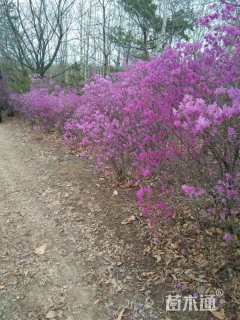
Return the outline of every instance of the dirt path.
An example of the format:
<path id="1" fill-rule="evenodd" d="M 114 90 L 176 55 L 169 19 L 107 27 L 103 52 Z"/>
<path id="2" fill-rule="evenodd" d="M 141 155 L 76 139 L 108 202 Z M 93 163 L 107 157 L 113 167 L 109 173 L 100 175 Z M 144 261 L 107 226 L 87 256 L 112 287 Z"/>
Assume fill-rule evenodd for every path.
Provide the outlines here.
<path id="1" fill-rule="evenodd" d="M 163 311 L 159 310 L 163 298 L 161 294 L 161 285 L 155 280 L 157 290 L 153 298 L 151 281 L 146 278 L 146 274 L 150 274 L 155 262 L 143 252 L 146 240 L 144 228 L 137 220 L 129 224 L 121 223 L 133 214 L 135 209 L 130 190 L 118 189 L 118 193 L 111 184 L 96 172 L 92 163 L 69 153 L 53 136 L 42 135 L 34 131 L 21 120 L 16 119 L 1 124 L 0 129 L 0 294 L 0 320 L 41 320 L 45 319 L 68 320 L 143 320 L 165 319 Z"/>
<path id="2" fill-rule="evenodd" d="M 62 209 L 60 200 L 64 196 L 61 190 L 51 190 L 51 168 L 57 160 L 45 154 L 43 150 L 27 142 L 24 132 L 19 131 L 19 127 L 6 123 L 0 126 L 0 242 L 1 249 L 0 256 L 1 267 L 0 272 L 0 287 L 1 291 L 0 310 L 0 319 L 12 320 L 17 319 L 68 319 L 97 320 L 106 319 L 98 306 L 94 303 L 96 293 L 93 285 L 87 286 L 84 280 L 85 268 L 75 254 L 79 246 L 75 242 L 74 236 L 70 233 L 68 237 L 63 237 L 64 230 L 58 227 L 56 218 Z"/>

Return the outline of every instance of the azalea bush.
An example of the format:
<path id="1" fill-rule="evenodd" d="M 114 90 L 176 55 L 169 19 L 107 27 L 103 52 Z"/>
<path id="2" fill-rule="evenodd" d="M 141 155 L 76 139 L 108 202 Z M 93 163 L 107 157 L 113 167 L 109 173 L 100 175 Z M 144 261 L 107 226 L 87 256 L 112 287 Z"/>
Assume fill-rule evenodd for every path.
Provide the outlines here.
<path id="1" fill-rule="evenodd" d="M 180 105 L 174 109 L 176 131 L 180 142 L 186 149 L 185 161 L 193 164 L 195 172 L 199 172 L 199 176 L 193 175 L 188 179 L 193 183 L 182 185 L 182 191 L 191 198 L 211 198 L 212 202 L 205 206 L 205 216 L 215 221 L 219 219 L 226 231 L 224 239 L 229 240 L 233 238 L 233 234 L 239 235 L 240 191 L 240 128 L 239 124 L 240 116 L 240 43 L 239 5 L 227 3 L 222 10 L 202 19 L 201 22 L 211 30 L 206 37 L 205 47 L 200 60 L 204 61 L 210 60 L 215 62 L 206 72 L 205 77 L 210 79 L 207 94 L 199 96 L 193 95 L 186 95 Z M 214 33 L 211 32 L 212 23 L 214 23 Z M 220 25 L 216 25 L 215 20 L 220 21 Z"/>
<path id="2" fill-rule="evenodd" d="M 83 147 L 88 153 L 95 157 L 99 168 L 110 164 L 120 181 L 127 178 L 137 180 L 142 187 L 137 194 L 137 203 L 152 228 L 156 224 L 158 219 L 170 220 L 175 217 L 174 198 L 177 193 L 188 197 L 193 201 L 200 201 L 205 213 L 205 219 L 217 219 L 226 231 L 225 239 L 230 239 L 229 233 L 233 234 L 239 212 L 239 191 L 240 171 L 239 157 L 240 135 L 239 121 L 240 111 L 240 41 L 239 8 L 237 2 L 221 1 L 220 10 L 213 7 L 214 13 L 198 21 L 208 29 L 203 43 L 181 43 L 172 48 L 168 48 L 158 57 L 146 62 L 139 62 L 123 71 L 104 78 L 97 76 L 89 80 L 80 97 L 74 89 L 65 92 L 63 88 L 34 87 L 27 93 L 13 96 L 12 100 L 20 112 L 46 129 L 57 129 L 63 133 L 66 144 Z"/>
<path id="3" fill-rule="evenodd" d="M 80 98 L 75 89 L 68 89 L 67 92 L 62 88 L 53 84 L 46 82 L 46 79 L 39 79 L 33 78 L 31 90 L 23 94 L 17 94 L 15 93 L 11 94 L 11 101 L 17 111 L 24 115 L 28 119 L 32 122 L 39 125 L 42 129 L 47 130 L 51 130 L 56 129 L 63 133 L 64 127 L 66 121 L 71 118 L 77 107 L 78 106 Z"/>

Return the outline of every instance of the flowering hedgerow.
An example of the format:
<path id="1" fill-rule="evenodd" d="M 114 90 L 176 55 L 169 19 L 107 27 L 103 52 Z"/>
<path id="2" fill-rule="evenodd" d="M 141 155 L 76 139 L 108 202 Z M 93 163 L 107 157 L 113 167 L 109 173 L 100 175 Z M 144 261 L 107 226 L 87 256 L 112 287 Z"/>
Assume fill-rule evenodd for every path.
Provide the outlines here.
<path id="1" fill-rule="evenodd" d="M 20 95 L 15 93 L 11 94 L 11 99 L 12 103 L 17 111 L 18 111 L 33 122 L 37 123 L 45 130 L 53 129 L 57 129 L 62 132 L 64 131 L 64 126 L 66 122 L 71 118 L 77 107 L 79 105 L 80 97 L 74 89 L 68 90 L 66 94 L 64 89 L 56 86 L 51 89 L 51 93 L 49 87 L 45 86 L 45 81 L 38 81 L 38 85 L 33 85 L 30 91 Z"/>
<path id="2" fill-rule="evenodd" d="M 204 204 L 204 209 L 209 219 L 217 219 L 227 231 L 223 239 L 230 240 L 229 233 L 234 234 L 234 225 L 240 209 L 240 167 L 239 160 L 240 138 L 240 42 L 239 6 L 222 1 L 222 9 L 201 19 L 200 23 L 209 29 L 203 43 L 180 43 L 174 48 L 168 48 L 159 56 L 147 62 L 140 62 L 123 71 L 104 78 L 97 76 L 89 81 L 83 89 L 83 93 L 80 97 L 73 89 L 66 93 L 61 89 L 55 90 L 50 94 L 47 88 L 34 88 L 26 94 L 13 98 L 17 103 L 17 109 L 33 121 L 48 129 L 56 128 L 63 132 L 66 144 L 83 146 L 90 153 L 96 157 L 97 165 L 104 166 L 110 164 L 120 180 L 129 176 L 141 182 L 143 186 L 137 194 L 137 203 L 151 226 L 157 223 L 157 219 L 162 218 L 168 220 L 174 218 L 173 198 L 175 193 L 186 195 L 193 201 L 200 199 Z M 153 177 L 158 177 L 159 185 L 157 193 L 147 183 Z"/>

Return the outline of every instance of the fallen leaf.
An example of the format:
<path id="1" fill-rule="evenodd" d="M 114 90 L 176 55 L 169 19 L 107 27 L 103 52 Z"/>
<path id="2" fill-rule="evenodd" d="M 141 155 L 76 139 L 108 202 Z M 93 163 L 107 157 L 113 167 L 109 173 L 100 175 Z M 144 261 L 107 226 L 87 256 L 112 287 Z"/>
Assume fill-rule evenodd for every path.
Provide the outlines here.
<path id="1" fill-rule="evenodd" d="M 48 319 L 52 319 L 56 318 L 57 315 L 55 311 L 50 311 L 46 314 L 46 318 Z"/>
<path id="2" fill-rule="evenodd" d="M 96 299 L 98 300 L 94 301 L 95 306 L 96 305 L 100 303 L 100 299 Z"/>
<path id="3" fill-rule="evenodd" d="M 222 309 L 218 311 L 210 311 L 214 317 L 218 319 L 219 320 L 225 320 L 225 313 L 224 309 Z"/>
<path id="4" fill-rule="evenodd" d="M 122 320 L 122 318 L 126 309 L 127 308 L 123 308 L 119 314 L 116 320 Z"/>
<path id="5" fill-rule="evenodd" d="M 41 246 L 37 248 L 36 248 L 34 252 L 36 253 L 34 254 L 41 255 L 45 254 L 45 253 L 47 246 L 47 244 L 45 244 Z"/>
<path id="6" fill-rule="evenodd" d="M 151 277 L 155 275 L 155 272 L 144 272 L 143 275 L 143 277 Z"/>
<path id="7" fill-rule="evenodd" d="M 116 196 L 118 195 L 118 191 L 116 190 L 114 190 L 113 195 Z"/>
<path id="8" fill-rule="evenodd" d="M 162 259 L 161 255 L 154 254 L 153 256 L 156 260 L 158 264 L 160 261 L 161 263 Z"/>
<path id="9" fill-rule="evenodd" d="M 134 215 L 130 216 L 130 217 L 126 219 L 121 222 L 122 225 L 126 225 L 134 222 L 135 220 L 136 222 L 136 217 Z"/>

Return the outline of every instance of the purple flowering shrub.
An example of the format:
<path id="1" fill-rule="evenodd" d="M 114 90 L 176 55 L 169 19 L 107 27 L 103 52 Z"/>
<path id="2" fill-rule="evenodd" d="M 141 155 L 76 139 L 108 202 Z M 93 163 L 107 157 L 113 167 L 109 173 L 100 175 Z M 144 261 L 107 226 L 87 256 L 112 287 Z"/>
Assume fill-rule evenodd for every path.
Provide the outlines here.
<path id="1" fill-rule="evenodd" d="M 106 78 L 95 77 L 86 84 L 80 97 L 73 89 L 66 93 L 60 88 L 49 93 L 48 88 L 33 88 L 26 94 L 13 97 L 17 109 L 32 121 L 39 123 L 46 129 L 56 128 L 64 133 L 65 144 L 83 147 L 96 158 L 97 164 L 103 167 L 110 164 L 120 180 L 129 177 L 141 182 L 143 187 L 137 192 L 137 203 L 152 228 L 159 219 L 169 220 L 175 218 L 174 205 L 174 195 L 180 192 L 194 201 L 205 200 L 204 209 L 210 218 L 218 219 L 224 226 L 239 216 L 240 204 L 240 168 L 239 159 L 240 137 L 240 41 L 239 8 L 222 0 L 222 9 L 201 19 L 200 23 L 209 29 L 203 43 L 180 43 L 174 48 L 168 48 L 159 56 L 147 62 L 140 62 L 121 72 L 113 74 Z M 159 182 L 157 192 L 149 185 L 152 178 Z M 230 239 L 226 235 L 223 239 Z"/>
<path id="2" fill-rule="evenodd" d="M 185 147 L 187 151 L 185 161 L 194 165 L 196 172 L 200 172 L 197 176 L 193 174 L 189 180 L 193 183 L 182 185 L 182 191 L 190 197 L 195 199 L 211 197 L 212 202 L 205 207 L 209 218 L 216 222 L 216 218 L 230 231 L 239 235 L 240 191 L 240 75 L 240 39 L 239 12 L 237 5 L 227 4 L 221 11 L 204 18 L 201 22 L 211 28 L 211 22 L 218 18 L 222 23 L 214 27 L 214 34 L 210 33 L 206 36 L 205 50 L 202 55 L 204 61 L 211 58 L 212 64 L 204 76 L 210 79 L 208 85 L 209 89 L 207 94 L 199 96 L 193 95 L 186 95 L 180 105 L 174 109 L 176 131 L 180 141 Z M 226 232 L 224 239 L 229 239 Z"/>
<path id="3" fill-rule="evenodd" d="M 20 112 L 25 117 L 33 122 L 38 124 L 42 129 L 47 130 L 56 129 L 63 133 L 64 127 L 66 121 L 71 118 L 76 109 L 79 104 L 80 96 L 72 89 L 65 92 L 64 89 L 56 86 L 52 86 L 51 91 L 48 84 L 44 81 L 37 80 L 33 78 L 33 83 L 32 87 L 30 91 L 23 94 L 17 94 L 15 93 L 11 94 L 11 99 L 12 103 L 15 107 L 16 111 Z"/>

